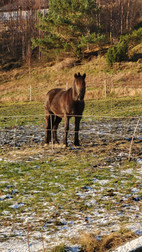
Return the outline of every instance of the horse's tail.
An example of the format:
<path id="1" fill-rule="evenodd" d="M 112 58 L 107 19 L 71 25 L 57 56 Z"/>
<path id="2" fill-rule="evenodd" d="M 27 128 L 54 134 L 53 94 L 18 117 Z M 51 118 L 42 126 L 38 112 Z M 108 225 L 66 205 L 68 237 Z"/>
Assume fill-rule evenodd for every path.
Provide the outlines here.
<path id="1" fill-rule="evenodd" d="M 46 95 L 45 102 L 44 106 L 46 110 L 50 110 L 50 104 L 51 104 L 54 97 L 58 92 L 62 90 L 63 89 L 57 88 L 55 89 L 53 89 L 49 91 Z"/>
<path id="2" fill-rule="evenodd" d="M 50 105 L 50 90 L 46 95 L 44 106 L 45 110 L 49 111 Z"/>

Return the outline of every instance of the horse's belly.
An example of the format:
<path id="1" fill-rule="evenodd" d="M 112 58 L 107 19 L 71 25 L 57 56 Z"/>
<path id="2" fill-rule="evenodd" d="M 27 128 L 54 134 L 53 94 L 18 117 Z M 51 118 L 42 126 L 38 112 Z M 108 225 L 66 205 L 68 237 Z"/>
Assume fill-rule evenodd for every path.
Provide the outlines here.
<path id="1" fill-rule="evenodd" d="M 62 112 L 58 111 L 53 111 L 54 114 L 59 117 L 62 118 L 64 117 L 64 114 Z"/>
<path id="2" fill-rule="evenodd" d="M 58 105 L 54 106 L 51 106 L 51 109 L 52 113 L 53 113 L 58 116 L 62 118 L 64 117 L 64 113 L 63 112 L 60 108 L 60 106 L 56 106 Z"/>

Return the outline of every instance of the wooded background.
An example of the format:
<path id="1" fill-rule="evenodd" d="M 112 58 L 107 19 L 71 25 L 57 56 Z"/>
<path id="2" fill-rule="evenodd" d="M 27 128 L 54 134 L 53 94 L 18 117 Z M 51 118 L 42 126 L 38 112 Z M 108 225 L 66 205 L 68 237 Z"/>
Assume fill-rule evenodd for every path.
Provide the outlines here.
<path id="1" fill-rule="evenodd" d="M 37 26 L 40 22 L 38 15 L 39 10 L 43 13 L 43 17 L 47 13 L 48 9 L 48 0 L 1 0 L 0 5 L 0 64 L 4 66 L 7 62 L 10 69 L 10 62 L 18 67 L 21 63 L 28 62 L 32 59 L 37 58 L 41 59 L 41 52 L 37 49 L 31 51 L 31 38 L 42 37 L 42 32 Z M 100 12 L 93 17 L 98 26 L 101 27 L 101 33 L 105 36 L 107 41 L 112 44 L 116 43 L 119 39 L 120 35 L 130 31 L 137 25 L 142 21 L 142 0 L 96 0 L 97 7 L 100 7 Z"/>

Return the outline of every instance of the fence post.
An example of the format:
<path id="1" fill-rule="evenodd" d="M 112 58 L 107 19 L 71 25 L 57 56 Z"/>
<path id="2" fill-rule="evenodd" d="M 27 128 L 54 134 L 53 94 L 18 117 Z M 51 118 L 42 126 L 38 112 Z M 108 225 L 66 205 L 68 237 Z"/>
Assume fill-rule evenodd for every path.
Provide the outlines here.
<path id="1" fill-rule="evenodd" d="M 130 145 L 128 157 L 128 161 L 130 161 L 131 157 L 132 146 L 134 139 L 136 131 L 140 121 L 140 117 L 139 117 L 135 128 L 134 131 L 134 133 L 133 133 Z"/>
<path id="2" fill-rule="evenodd" d="M 50 119 L 51 133 L 51 142 L 52 148 L 52 152 L 54 152 L 53 143 L 53 126 L 52 119 L 52 115 L 50 113 Z"/>
<path id="3" fill-rule="evenodd" d="M 107 96 L 107 83 L 105 79 L 104 84 L 105 95 L 105 99 Z"/>
<path id="4" fill-rule="evenodd" d="M 32 100 L 32 85 L 30 85 L 30 103 Z"/>

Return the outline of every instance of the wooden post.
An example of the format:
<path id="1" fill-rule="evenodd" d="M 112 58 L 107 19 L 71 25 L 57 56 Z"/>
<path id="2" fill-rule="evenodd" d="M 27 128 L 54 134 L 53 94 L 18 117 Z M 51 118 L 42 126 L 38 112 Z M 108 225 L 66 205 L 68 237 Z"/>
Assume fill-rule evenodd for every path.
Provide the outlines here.
<path id="1" fill-rule="evenodd" d="M 30 85 L 30 103 L 32 100 L 32 85 Z"/>
<path id="2" fill-rule="evenodd" d="M 128 161 L 130 161 L 131 157 L 131 155 L 132 147 L 135 135 L 136 131 L 140 121 L 140 117 L 139 117 L 135 128 L 134 131 L 134 133 L 133 133 L 130 145 L 128 157 Z"/>
<path id="3" fill-rule="evenodd" d="M 51 142 L 52 148 L 52 152 L 54 152 L 53 143 L 53 128 L 52 119 L 52 115 L 50 115 L 50 119 L 51 131 Z"/>
<path id="4" fill-rule="evenodd" d="M 107 84 L 105 79 L 104 84 L 105 95 L 105 99 L 107 96 Z"/>

